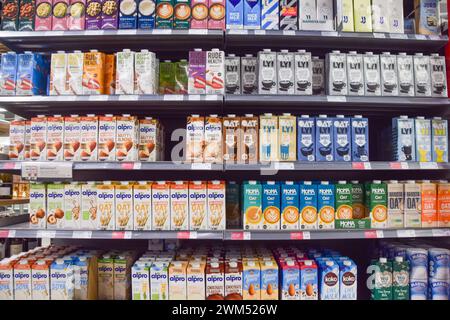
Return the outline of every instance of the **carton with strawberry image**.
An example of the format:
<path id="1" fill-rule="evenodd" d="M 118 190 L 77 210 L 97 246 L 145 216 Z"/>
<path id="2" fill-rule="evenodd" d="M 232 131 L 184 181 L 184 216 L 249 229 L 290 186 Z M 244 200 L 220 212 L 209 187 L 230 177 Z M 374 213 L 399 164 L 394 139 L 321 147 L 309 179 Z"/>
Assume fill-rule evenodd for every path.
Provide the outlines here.
<path id="1" fill-rule="evenodd" d="M 206 61 L 206 94 L 224 94 L 224 88 L 225 66 L 225 59 L 224 52 L 219 50 L 215 48 L 207 52 Z"/>
<path id="2" fill-rule="evenodd" d="M 64 118 L 59 115 L 55 115 L 52 117 L 48 117 L 47 120 L 47 160 L 52 161 L 62 161 L 64 157 L 63 151 L 64 131 Z"/>
<path id="3" fill-rule="evenodd" d="M 106 114 L 105 116 L 100 116 L 98 126 L 98 161 L 114 161 L 116 158 L 115 144 L 116 138 L 116 117 L 110 114 Z"/>
<path id="4" fill-rule="evenodd" d="M 189 65 L 188 88 L 188 94 L 206 94 L 206 52 L 199 49 L 195 49 L 189 52 Z"/>
<path id="5" fill-rule="evenodd" d="M 46 146 L 47 138 L 47 117 L 39 115 L 31 119 L 31 127 L 30 150 L 30 159 L 34 161 L 44 161 L 48 158 L 46 156 L 47 150 L 47 144 Z"/>
<path id="6" fill-rule="evenodd" d="M 25 138 L 26 125 L 26 121 L 20 120 L 15 120 L 10 122 L 10 132 L 9 159 L 14 160 L 24 160 Z"/>
<path id="7" fill-rule="evenodd" d="M 81 117 L 80 121 L 81 133 L 80 139 L 81 151 L 80 155 L 82 161 L 98 161 L 97 151 L 98 131 L 98 117 L 92 114 L 90 114 L 85 117 Z"/>
<path id="8" fill-rule="evenodd" d="M 80 147 L 80 138 L 81 132 L 80 117 L 77 115 L 72 115 L 69 117 L 65 117 L 64 120 L 64 160 L 69 161 L 79 161 L 80 159 L 81 148 Z"/>
<path id="9" fill-rule="evenodd" d="M 116 160 L 121 161 L 137 161 L 138 157 L 137 156 L 138 134 L 139 134 L 138 128 L 139 124 L 137 117 L 131 116 L 128 114 L 124 114 L 117 117 L 116 138 Z"/>

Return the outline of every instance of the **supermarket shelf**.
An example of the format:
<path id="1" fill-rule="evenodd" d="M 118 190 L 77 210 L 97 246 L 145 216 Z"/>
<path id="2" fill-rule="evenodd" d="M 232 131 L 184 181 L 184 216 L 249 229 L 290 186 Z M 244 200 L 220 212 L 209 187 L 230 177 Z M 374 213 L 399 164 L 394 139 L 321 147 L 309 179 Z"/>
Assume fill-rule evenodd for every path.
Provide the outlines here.
<path id="1" fill-rule="evenodd" d="M 400 113 L 405 113 L 409 115 L 446 115 L 450 114 L 450 100 L 443 98 L 424 98 L 392 97 L 362 97 L 340 96 L 309 96 L 287 95 L 225 95 L 224 111 L 227 113 L 240 113 L 244 108 L 247 113 L 253 113 L 258 114 L 266 112 L 274 112 L 275 108 L 279 108 L 284 112 L 291 112 L 295 113 L 304 112 L 312 112 L 316 114 L 320 112 L 333 112 L 354 113 L 358 112 L 365 115 L 397 115 Z"/>
<path id="2" fill-rule="evenodd" d="M 51 51 L 60 50 L 66 50 L 69 48 L 75 48 L 81 50 L 97 49 L 107 51 L 118 51 L 126 48 L 133 49 L 141 49 L 145 48 L 156 52 L 167 51 L 178 51 L 181 47 L 185 50 L 200 47 L 204 49 L 213 48 L 223 48 L 223 30 L 205 30 L 201 29 L 193 30 L 155 30 L 97 30 L 75 31 L 35 31 L 31 32 L 3 31 L 0 32 L 0 42 L 11 49 L 19 51 L 26 50 Z"/>
<path id="3" fill-rule="evenodd" d="M 4 217 L 0 217 L 0 239 L 1 237 L 1 230 L 2 228 L 7 227 L 13 225 L 21 224 L 26 222 L 29 221 L 29 215 L 27 214 L 19 214 L 17 215 L 8 216 Z"/>
<path id="4" fill-rule="evenodd" d="M 29 203 L 29 199 L 0 199 L 0 206 L 5 206 L 16 205 L 25 204 Z"/>
<path id="5" fill-rule="evenodd" d="M 64 115 L 90 113 L 94 112 L 98 114 L 111 113 L 121 114 L 125 112 L 136 115 L 146 115 L 151 114 L 157 116 L 161 115 L 190 114 L 194 110 L 199 113 L 218 113 L 222 112 L 223 97 L 219 95 L 112 95 L 95 95 L 93 96 L 6 96 L 0 97 L 0 106 L 15 114 L 24 117 L 28 117 L 40 114 L 60 114 Z"/>
<path id="6" fill-rule="evenodd" d="M 267 30 L 227 30 L 225 36 L 225 47 L 228 49 L 234 49 L 261 48 L 265 47 L 276 48 L 303 48 L 307 49 L 311 48 L 355 49 L 364 49 L 400 51 L 438 51 L 447 45 L 448 36 L 430 36 L 409 34 L 369 33 L 358 33 L 307 31 Z"/>

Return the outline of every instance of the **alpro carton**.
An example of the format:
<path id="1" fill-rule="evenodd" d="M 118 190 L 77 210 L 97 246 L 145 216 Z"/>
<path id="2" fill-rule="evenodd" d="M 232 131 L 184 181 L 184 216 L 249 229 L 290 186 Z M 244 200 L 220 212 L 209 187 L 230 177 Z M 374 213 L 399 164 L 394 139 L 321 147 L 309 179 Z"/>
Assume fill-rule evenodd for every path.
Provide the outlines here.
<path id="1" fill-rule="evenodd" d="M 227 0 L 226 7 L 226 28 L 229 29 L 243 29 L 244 19 L 244 0 Z"/>
<path id="2" fill-rule="evenodd" d="M 310 117 L 309 115 L 302 115 L 296 119 L 298 124 L 297 128 L 298 136 L 297 134 L 298 140 L 297 144 L 298 146 L 297 156 L 299 161 L 315 161 L 315 145 L 316 141 L 315 136 L 316 132 L 315 123 L 315 119 Z"/>
<path id="3" fill-rule="evenodd" d="M 94 230 L 97 226 L 97 186 L 94 182 L 90 181 L 81 185 L 81 224 L 80 222 L 81 229 L 90 230 Z"/>
<path id="4" fill-rule="evenodd" d="M 334 229 L 335 211 L 335 187 L 327 181 L 322 181 L 317 187 L 317 201 L 318 223 L 318 229 Z"/>
<path id="5" fill-rule="evenodd" d="M 80 142 L 81 146 L 80 157 L 82 161 L 98 161 L 98 148 L 97 150 L 98 142 L 98 117 L 92 114 L 88 114 L 87 116 L 80 118 L 80 125 L 81 129 Z"/>
<path id="6" fill-rule="evenodd" d="M 432 96 L 431 89 L 431 79 L 430 64 L 430 60 L 429 56 L 424 56 L 423 53 L 417 53 L 413 56 L 414 70 L 414 74 L 415 90 L 416 96 Z"/>
<path id="7" fill-rule="evenodd" d="M 363 56 L 355 51 L 351 51 L 346 55 L 347 71 L 348 83 L 349 87 L 348 90 L 348 94 L 354 96 L 364 96 L 364 71 Z"/>
<path id="8" fill-rule="evenodd" d="M 367 52 L 363 55 L 365 87 L 364 91 L 366 96 L 381 96 L 381 79 L 380 64 L 380 60 L 379 55 L 374 55 L 373 52 Z"/>
<path id="9" fill-rule="evenodd" d="M 261 275 L 261 300 L 279 300 L 279 272 L 277 263 L 272 259 L 260 261 Z"/>
<path id="10" fill-rule="evenodd" d="M 435 97 L 448 97 L 447 83 L 446 70 L 445 57 L 441 56 L 438 54 L 431 54 L 430 59 L 431 84 L 432 96 Z"/>
<path id="11" fill-rule="evenodd" d="M 64 118 L 64 160 L 69 161 L 79 161 L 81 160 L 80 156 L 81 152 L 81 145 L 80 141 L 81 131 L 80 117 L 77 115 L 73 115 Z"/>
<path id="12" fill-rule="evenodd" d="M 64 118 L 59 115 L 55 115 L 55 116 L 47 118 L 47 160 L 54 161 L 63 161 L 63 143 L 64 137 L 63 139 L 64 133 Z"/>
<path id="13" fill-rule="evenodd" d="M 98 117 L 98 161 L 114 161 L 116 158 L 115 146 L 116 144 L 116 117 L 112 115 L 108 114 L 107 115 Z"/>
<path id="14" fill-rule="evenodd" d="M 324 260 L 318 260 L 318 268 L 319 290 L 320 300 L 339 300 L 340 296 L 339 267 L 336 261 L 329 259 Z"/>
<path id="15" fill-rule="evenodd" d="M 241 76 L 242 94 L 256 94 L 258 91 L 258 69 L 257 71 L 258 63 L 258 59 L 251 54 L 247 54 L 241 58 Z"/>
<path id="16" fill-rule="evenodd" d="M 336 196 L 335 201 L 336 215 L 335 219 L 353 219 L 352 195 L 352 184 L 349 184 L 345 181 L 339 181 L 335 186 L 335 190 Z"/>
<path id="17" fill-rule="evenodd" d="M 154 53 L 147 50 L 141 50 L 140 52 L 136 52 L 134 56 L 134 94 L 154 94 L 157 92 L 156 83 L 156 57 Z"/>
<path id="18" fill-rule="evenodd" d="M 42 161 L 47 159 L 47 118 L 44 116 L 39 116 L 31 118 L 31 122 L 30 153 L 30 159 L 34 161 Z"/>
<path id="19" fill-rule="evenodd" d="M 404 184 L 399 182 L 395 180 L 391 180 L 386 183 L 387 187 L 387 206 L 388 224 L 388 228 L 403 228 L 404 224 L 404 215 L 405 201 Z"/>
<path id="20" fill-rule="evenodd" d="M 339 268 L 339 300 L 357 300 L 357 266 L 352 260 L 348 259 L 338 259 L 337 261 Z"/>
<path id="21" fill-rule="evenodd" d="M 255 230 L 264 228 L 263 227 L 262 198 L 262 186 L 258 182 L 254 181 L 250 181 L 242 185 L 242 205 L 243 225 L 245 230 Z"/>
<path id="22" fill-rule="evenodd" d="M 392 298 L 395 300 L 409 300 L 409 268 L 410 270 L 409 262 L 400 256 L 396 256 L 393 262 L 392 285 Z"/>
<path id="23" fill-rule="evenodd" d="M 450 226 L 450 184 L 446 181 L 442 181 L 438 184 L 438 188 L 437 192 L 438 196 L 437 200 L 438 220 L 438 227 L 446 227 Z"/>
<path id="24" fill-rule="evenodd" d="M 150 300 L 150 274 L 149 270 L 151 263 L 147 263 L 138 261 L 133 264 L 131 271 L 131 287 L 132 289 L 131 294 L 132 300 Z"/>
<path id="25" fill-rule="evenodd" d="M 280 262 L 280 267 L 281 271 L 280 276 L 281 296 L 281 300 L 300 300 L 300 268 L 298 264 L 295 260 L 287 259 Z"/>
<path id="26" fill-rule="evenodd" d="M 161 160 L 162 147 L 160 138 L 162 129 L 159 121 L 150 117 L 145 117 L 145 119 L 139 119 L 139 161 L 148 161 L 152 162 Z"/>
<path id="27" fill-rule="evenodd" d="M 392 300 L 392 262 L 387 260 L 386 258 L 381 258 L 378 260 L 372 261 L 372 265 L 375 269 L 375 280 L 374 287 L 372 290 L 372 300 Z"/>
<path id="28" fill-rule="evenodd" d="M 394 55 L 389 52 L 383 52 L 380 56 L 380 65 L 382 93 L 383 96 L 398 96 L 399 89 L 398 80 L 397 59 L 396 55 Z"/>
<path id="29" fill-rule="evenodd" d="M 165 181 L 158 181 L 152 184 L 152 230 L 170 230 L 170 185 Z"/>
<path id="30" fill-rule="evenodd" d="M 225 270 L 223 262 L 217 260 L 217 261 L 208 262 L 206 266 L 205 272 L 206 282 L 206 300 L 223 300 L 225 296 L 224 288 L 225 282 Z"/>
<path id="31" fill-rule="evenodd" d="M 63 227 L 71 229 L 80 229 L 81 225 L 81 184 L 75 182 L 64 184 L 64 220 Z"/>
<path id="32" fill-rule="evenodd" d="M 207 205 L 207 184 L 203 181 L 191 181 L 189 184 L 189 230 L 205 230 L 208 228 Z"/>
<path id="33" fill-rule="evenodd" d="M 352 201 L 353 215 L 353 219 L 361 219 L 365 218 L 365 211 L 364 200 L 365 194 L 364 185 L 358 181 L 351 181 L 352 187 L 351 191 L 352 193 Z"/>
<path id="34" fill-rule="evenodd" d="M 415 96 L 414 75 L 413 57 L 401 51 L 397 56 L 398 79 L 399 89 L 399 96 Z"/>
<path id="35" fill-rule="evenodd" d="M 409 119 L 408 116 L 401 116 L 397 118 L 393 118 L 392 123 L 393 152 L 393 159 L 397 161 L 416 161 L 415 132 L 414 119 Z"/>
<path id="36" fill-rule="evenodd" d="M 259 147 L 258 143 L 259 129 L 259 125 L 258 117 L 251 114 L 247 114 L 243 117 L 241 117 L 239 142 L 238 146 L 240 146 L 240 156 L 238 160 L 247 163 L 256 163 L 258 160 L 258 155 Z"/>
<path id="37" fill-rule="evenodd" d="M 428 180 L 424 180 L 421 184 L 421 205 L 422 213 L 421 211 L 422 217 L 422 227 L 425 228 L 438 227 L 437 206 L 437 184 L 433 183 Z"/>
<path id="38" fill-rule="evenodd" d="M 261 275 L 260 264 L 258 260 L 243 260 L 242 285 L 242 292 L 244 300 L 261 300 Z"/>
<path id="39" fill-rule="evenodd" d="M 25 148 L 25 140 L 26 122 L 21 120 L 15 120 L 10 122 L 9 139 L 10 139 L 9 154 L 9 159 L 14 160 L 24 160 Z"/>
<path id="40" fill-rule="evenodd" d="M 170 184 L 170 211 L 171 215 L 170 230 L 188 230 L 189 218 L 189 203 L 188 182 L 182 181 L 175 181 Z"/>
<path id="41" fill-rule="evenodd" d="M 45 260 L 38 260 L 31 266 L 32 272 L 31 284 L 32 290 L 32 300 L 50 300 L 50 269 L 48 265 Z"/>
<path id="42" fill-rule="evenodd" d="M 168 269 L 170 261 L 155 260 L 152 264 L 150 270 L 150 280 L 151 300 L 168 300 L 169 292 L 169 284 Z"/>
<path id="43" fill-rule="evenodd" d="M 14 300 L 32 300 L 32 277 L 31 266 L 27 259 L 22 259 L 14 265 Z"/>
<path id="44" fill-rule="evenodd" d="M 122 181 L 121 183 L 115 186 L 115 216 L 116 220 L 115 224 L 117 230 L 133 230 L 133 209 L 134 211 L 133 202 L 133 189 L 131 184 L 126 181 Z"/>
<path id="45" fill-rule="evenodd" d="M 30 183 L 30 202 L 29 206 L 30 222 L 30 226 L 34 228 L 45 229 L 46 227 L 46 223 L 47 219 L 46 214 L 47 209 L 46 194 L 46 185 L 42 183 Z M 62 215 L 64 215 L 63 208 L 60 208 L 62 212 Z"/>
<path id="46" fill-rule="evenodd" d="M 98 300 L 114 300 L 114 257 L 109 254 L 104 254 L 98 261 Z"/>
<path id="47" fill-rule="evenodd" d="M 243 14 L 244 29 L 261 29 L 261 0 L 244 0 L 243 8 L 244 16 Z"/>
<path id="48" fill-rule="evenodd" d="M 317 196 L 317 185 L 313 185 L 311 181 L 305 181 L 303 184 L 299 185 L 299 201 L 300 223 L 300 229 L 318 229 L 318 225 Z"/>
<path id="49" fill-rule="evenodd" d="M 266 114 L 260 116 L 260 125 L 259 144 L 260 150 L 259 154 L 261 162 L 270 162 L 278 160 L 278 132 L 279 128 L 278 123 L 278 117 L 274 116 L 271 114 L 266 113 Z"/>
<path id="50" fill-rule="evenodd" d="M 334 145 L 334 161 L 343 161 L 348 162 L 352 160 L 352 153 L 351 146 L 352 148 L 351 137 L 351 119 L 347 118 L 342 115 L 337 115 L 333 122 L 333 128 L 334 134 L 333 132 L 335 142 Z"/>
<path id="51" fill-rule="evenodd" d="M 223 131 L 222 135 L 224 140 L 223 143 L 223 160 L 230 163 L 237 162 L 240 158 L 241 151 L 240 147 L 241 141 L 240 136 L 241 132 L 240 127 L 240 118 L 230 114 L 223 118 Z"/>
<path id="52" fill-rule="evenodd" d="M 206 56 L 206 94 L 224 94 L 225 90 L 225 56 L 224 52 L 218 49 L 212 49 L 211 51 L 207 51 Z"/>
<path id="53" fill-rule="evenodd" d="M 140 181 L 133 185 L 133 226 L 134 230 L 151 230 L 151 202 L 152 195 L 151 192 L 151 185 L 145 181 Z"/>
<path id="54" fill-rule="evenodd" d="M 372 14 L 373 32 L 388 33 L 390 32 L 389 13 L 390 8 L 389 3 L 391 1 L 376 0 L 372 0 Z"/>
<path id="55" fill-rule="evenodd" d="M 97 219 L 98 223 L 96 229 L 107 230 L 115 230 L 115 196 L 114 185 L 109 181 L 105 181 L 101 184 L 97 184 L 97 214 L 99 218 Z"/>
<path id="56" fill-rule="evenodd" d="M 299 222 L 300 218 L 299 213 L 299 186 L 292 181 L 287 181 L 281 185 L 281 230 L 299 230 Z"/>
<path id="57" fill-rule="evenodd" d="M 131 284 L 131 274 L 130 259 L 132 258 L 125 253 L 114 257 L 113 265 L 114 271 L 113 277 L 114 279 L 114 300 L 130 300 Z"/>
<path id="58" fill-rule="evenodd" d="M 67 94 L 72 95 L 82 95 L 83 93 L 82 79 L 83 75 L 84 58 L 84 54 L 80 51 L 75 51 L 72 53 L 67 53 L 67 71 L 66 88 Z"/>
<path id="59" fill-rule="evenodd" d="M 224 230 L 226 225 L 226 218 L 225 195 L 225 181 L 214 180 L 208 182 L 207 187 L 207 210 L 208 230 Z"/>
<path id="60" fill-rule="evenodd" d="M 231 261 L 225 261 L 225 300 L 243 300 L 243 266 L 241 261 L 237 260 Z"/>
<path id="61" fill-rule="evenodd" d="M 51 264 L 50 269 L 51 284 L 50 289 L 50 300 L 73 300 L 74 296 L 74 272 L 72 264 L 68 263 L 62 259 L 57 259 Z"/>
<path id="62" fill-rule="evenodd" d="M 316 263 L 312 260 L 299 260 L 300 278 L 300 300 L 318 300 L 318 272 Z"/>
<path id="63" fill-rule="evenodd" d="M 2 259 L 4 260 L 0 260 L 0 299 L 3 300 L 13 300 L 15 299 L 14 294 L 14 280 L 13 265 L 11 261 L 7 259 Z"/>
<path id="64" fill-rule="evenodd" d="M 66 95 L 67 69 L 67 54 L 63 51 L 59 51 L 56 53 L 51 54 L 50 75 L 49 95 Z"/>
<path id="65" fill-rule="evenodd" d="M 334 147 L 335 143 L 333 125 L 333 119 L 328 117 L 325 115 L 320 115 L 316 120 L 316 161 L 324 161 L 328 162 L 334 160 Z"/>
<path id="66" fill-rule="evenodd" d="M 354 32 L 372 32 L 373 30 L 372 23 L 372 19 L 371 0 L 353 0 L 354 16 L 354 21 L 355 25 Z"/>
<path id="67" fill-rule="evenodd" d="M 211 115 L 205 119 L 204 134 L 204 162 L 209 163 L 221 163 L 223 159 L 222 154 L 222 120 L 216 115 Z"/>
<path id="68" fill-rule="evenodd" d="M 281 161 L 295 161 L 297 157 L 296 153 L 297 151 L 297 126 L 296 117 L 291 115 L 290 113 L 285 113 L 278 117 L 279 132 L 278 130 L 279 152 L 278 159 Z"/>
<path id="69" fill-rule="evenodd" d="M 438 162 L 447 162 L 449 157 L 448 156 L 448 121 L 440 118 L 436 117 L 432 119 L 432 157 L 433 161 Z"/>
<path id="70" fill-rule="evenodd" d="M 65 215 L 65 185 L 61 183 L 54 183 L 50 184 L 47 184 L 47 218 L 46 216 L 47 224 L 47 229 L 58 229 L 62 228 L 66 226 Z"/>
<path id="71" fill-rule="evenodd" d="M 416 153 L 416 159 L 420 162 L 432 162 L 432 151 L 431 153 L 432 145 L 432 141 L 431 137 L 432 135 L 431 124 L 431 120 L 427 119 L 423 117 L 418 117 L 414 120 L 415 122 L 415 131 Z"/>
<path id="72" fill-rule="evenodd" d="M 378 180 L 374 180 L 369 186 L 370 197 L 368 206 L 370 214 L 372 228 L 376 228 L 381 229 L 387 228 L 388 224 L 387 203 L 387 191 L 386 184 Z"/>
<path id="73" fill-rule="evenodd" d="M 199 115 L 192 115 L 187 118 L 186 137 L 186 162 L 203 162 L 204 158 L 203 154 L 204 140 L 204 117 L 200 117 Z"/>
<path id="74" fill-rule="evenodd" d="M 262 203 L 263 225 L 263 229 L 266 230 L 273 230 L 271 229 L 280 230 L 280 218 L 281 220 L 280 211 L 281 204 L 280 201 L 281 197 L 280 196 L 281 191 L 280 189 L 280 185 L 273 181 L 268 181 L 262 185 Z"/>
<path id="75" fill-rule="evenodd" d="M 421 204 L 422 200 L 421 199 L 422 194 L 421 189 L 421 185 L 416 183 L 414 180 L 410 180 L 405 183 L 404 189 L 405 195 L 404 223 L 405 228 L 422 228 L 421 211 L 422 211 Z"/>
<path id="76" fill-rule="evenodd" d="M 125 114 L 117 117 L 116 125 L 116 159 L 119 161 L 136 161 L 138 158 L 137 152 L 138 148 L 138 122 L 137 117 L 128 115 L 129 114 Z"/>
<path id="77" fill-rule="evenodd" d="M 278 83 L 277 60 L 277 53 L 273 52 L 269 49 L 265 49 L 262 51 L 258 52 L 258 62 L 259 60 L 258 70 L 259 74 L 258 79 L 258 90 L 259 94 L 277 94 Z"/>
<path id="78" fill-rule="evenodd" d="M 326 87 L 326 91 L 328 95 L 348 95 L 348 85 L 346 55 L 337 50 L 335 50 L 326 55 L 325 66 L 326 64 L 327 77 L 328 81 Z"/>

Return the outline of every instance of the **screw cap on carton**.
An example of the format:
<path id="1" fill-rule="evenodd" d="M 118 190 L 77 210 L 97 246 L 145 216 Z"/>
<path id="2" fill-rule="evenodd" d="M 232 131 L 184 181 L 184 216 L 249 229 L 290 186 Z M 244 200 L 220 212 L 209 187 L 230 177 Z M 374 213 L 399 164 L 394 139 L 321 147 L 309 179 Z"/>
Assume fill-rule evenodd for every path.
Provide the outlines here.
<path id="1" fill-rule="evenodd" d="M 381 257 L 379 259 L 380 264 L 381 263 L 387 263 L 387 258 Z"/>
<path id="2" fill-rule="evenodd" d="M 396 262 L 403 262 L 403 257 L 401 256 L 396 256 L 395 259 Z"/>

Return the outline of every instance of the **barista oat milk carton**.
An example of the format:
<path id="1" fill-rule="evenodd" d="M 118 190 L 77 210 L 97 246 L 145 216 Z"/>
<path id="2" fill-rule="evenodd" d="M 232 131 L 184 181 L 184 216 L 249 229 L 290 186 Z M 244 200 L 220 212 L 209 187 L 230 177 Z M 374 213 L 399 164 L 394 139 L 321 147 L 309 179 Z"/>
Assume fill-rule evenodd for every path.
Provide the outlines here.
<path id="1" fill-rule="evenodd" d="M 312 57 L 312 91 L 314 95 L 323 95 L 325 92 L 325 63 L 324 59 L 320 59 L 320 58 L 316 56 Z"/>
<path id="2" fill-rule="evenodd" d="M 430 56 L 424 56 L 423 53 L 416 53 L 413 58 L 414 66 L 414 74 L 415 90 L 416 96 L 432 96 L 431 89 L 431 84 L 430 61 Z"/>
<path id="3" fill-rule="evenodd" d="M 398 96 L 398 79 L 397 74 L 398 76 L 397 63 L 397 57 L 389 52 L 383 52 L 380 56 L 380 63 L 382 95 L 385 96 Z"/>
<path id="4" fill-rule="evenodd" d="M 325 115 L 320 115 L 316 120 L 316 161 L 325 161 L 329 162 L 334 160 L 334 154 L 333 156 L 334 146 L 333 119 L 328 117 Z"/>
<path id="5" fill-rule="evenodd" d="M 351 124 L 352 154 L 352 161 L 363 162 L 369 161 L 369 123 L 367 118 L 364 118 L 360 115 L 355 115 L 351 120 Z"/>
<path id="6" fill-rule="evenodd" d="M 380 60 L 378 55 L 375 55 L 371 52 L 366 52 L 363 57 L 364 67 L 365 93 L 366 96 L 381 96 L 381 90 L 380 67 Z"/>
<path id="7" fill-rule="evenodd" d="M 259 73 L 258 80 L 258 90 L 259 94 L 277 94 L 278 83 L 277 60 L 277 53 L 273 52 L 269 49 L 265 49 L 258 53 L 258 57 L 259 65 L 258 69 Z"/>
<path id="8" fill-rule="evenodd" d="M 225 94 L 241 94 L 241 64 L 240 57 L 237 58 L 235 54 L 229 54 L 225 59 Z"/>
<path id="9" fill-rule="evenodd" d="M 348 162 L 352 160 L 352 153 L 351 146 L 352 148 L 351 133 L 351 119 L 347 118 L 342 115 L 337 115 L 333 122 L 334 148 L 334 161 L 343 161 Z"/>
<path id="10" fill-rule="evenodd" d="M 398 81 L 399 89 L 399 96 L 415 96 L 414 74 L 414 70 L 413 57 L 401 51 L 397 56 Z"/>
<path id="11" fill-rule="evenodd" d="M 347 72 L 349 89 L 348 87 L 348 94 L 352 96 L 364 96 L 364 71 L 363 56 L 355 51 L 350 51 L 346 56 Z"/>
<path id="12" fill-rule="evenodd" d="M 414 119 L 409 119 L 408 116 L 402 116 L 393 119 L 392 127 L 393 149 L 393 159 L 397 161 L 416 161 L 415 142 L 415 134 Z"/>
<path id="13" fill-rule="evenodd" d="M 295 94 L 300 95 L 312 95 L 313 87 L 312 83 L 313 81 L 312 62 L 311 53 L 304 50 L 298 50 L 295 54 L 294 58 L 295 62 Z"/>
<path id="14" fill-rule="evenodd" d="M 433 161 L 438 162 L 448 162 L 448 120 L 443 119 L 439 117 L 434 117 L 432 120 L 432 157 Z"/>
<path id="15" fill-rule="evenodd" d="M 432 146 L 432 139 L 431 120 L 427 119 L 423 117 L 417 117 L 415 120 L 415 131 L 416 153 L 416 157 L 417 161 L 422 162 L 432 162 L 432 154 L 431 150 Z"/>
<path id="16" fill-rule="evenodd" d="M 405 208 L 404 215 L 404 228 L 422 228 L 421 209 L 421 185 L 416 183 L 414 180 L 408 180 L 404 186 L 405 197 L 404 204 Z"/>
<path id="17" fill-rule="evenodd" d="M 247 54 L 243 57 L 241 57 L 241 85 L 243 94 L 258 94 L 258 69 L 257 71 L 258 64 L 258 59 L 251 54 Z"/>
<path id="18" fill-rule="evenodd" d="M 404 227 L 404 216 L 405 202 L 404 184 L 400 183 L 396 180 L 391 180 L 386 183 L 387 187 L 387 204 L 388 224 L 388 228 L 400 229 Z"/>
<path id="19" fill-rule="evenodd" d="M 347 72 L 346 59 L 346 55 L 337 50 L 335 50 L 326 55 L 326 60 L 327 80 L 328 78 L 327 87 L 327 95 L 348 95 Z"/>
<path id="20" fill-rule="evenodd" d="M 277 53 L 277 68 L 278 86 L 277 90 L 278 94 L 294 94 L 295 88 L 294 89 L 295 75 L 295 68 L 294 53 L 289 53 L 288 50 L 280 50 L 282 51 Z"/>
<path id="21" fill-rule="evenodd" d="M 308 115 L 302 115 L 297 119 L 298 127 L 297 125 L 298 139 L 298 146 L 297 157 L 299 161 L 306 161 L 311 162 L 315 161 L 315 156 L 316 152 L 315 148 L 316 142 L 315 136 L 316 132 L 315 123 L 315 118 L 312 118 Z"/>
<path id="22" fill-rule="evenodd" d="M 438 54 L 431 54 L 430 59 L 431 84 L 432 96 L 435 97 L 448 97 L 446 69 L 445 57 L 441 56 Z"/>

